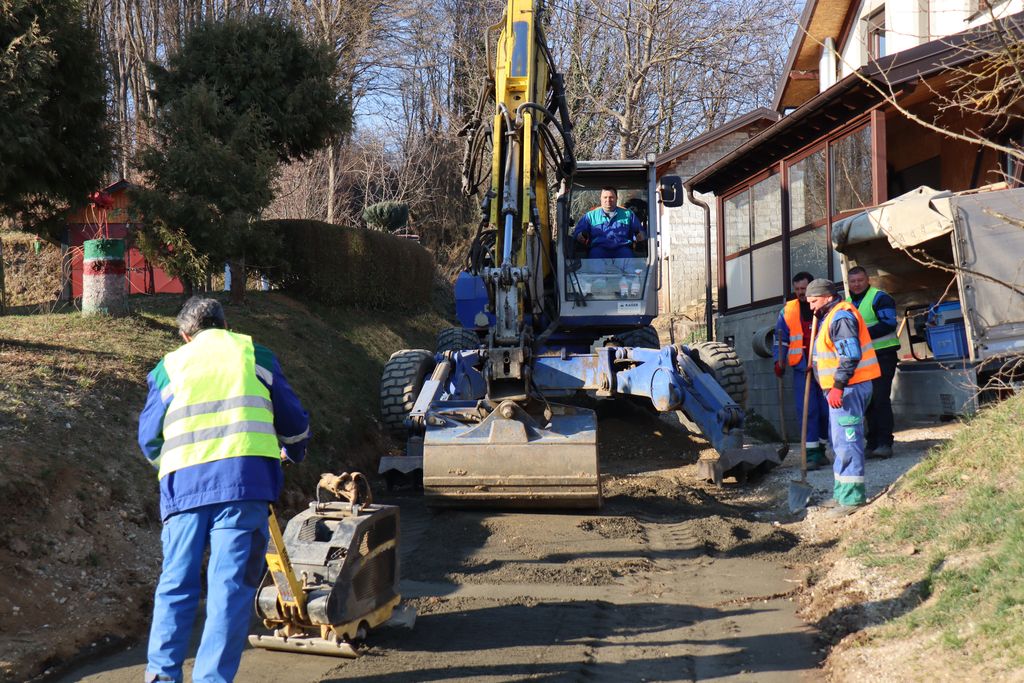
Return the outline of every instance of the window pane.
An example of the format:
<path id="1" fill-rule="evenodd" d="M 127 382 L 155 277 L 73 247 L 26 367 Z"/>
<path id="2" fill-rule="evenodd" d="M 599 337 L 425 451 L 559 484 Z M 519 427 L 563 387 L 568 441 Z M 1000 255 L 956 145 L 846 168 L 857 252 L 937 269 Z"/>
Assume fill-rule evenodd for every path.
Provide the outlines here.
<path id="1" fill-rule="evenodd" d="M 826 225 L 790 238 L 790 268 L 793 276 L 802 271 L 808 272 L 816 278 L 828 278 L 829 249 L 826 240 Z"/>
<path id="2" fill-rule="evenodd" d="M 753 291 L 757 300 L 779 297 L 783 294 L 783 257 L 782 242 L 777 243 L 757 249 L 752 251 Z"/>
<path id="3" fill-rule="evenodd" d="M 752 187 L 754 209 L 753 243 L 757 243 L 781 235 L 781 187 L 779 175 L 773 175 Z"/>
<path id="4" fill-rule="evenodd" d="M 832 144 L 831 151 L 832 171 L 831 178 L 833 189 L 833 214 L 872 205 L 872 197 L 871 126 L 865 127 Z"/>
<path id="5" fill-rule="evenodd" d="M 565 286 L 570 298 L 582 297 L 588 300 L 642 300 L 648 281 L 648 270 L 646 259 L 642 258 L 583 258 L 578 270 L 566 274 Z"/>
<path id="6" fill-rule="evenodd" d="M 749 193 L 745 191 L 740 194 L 724 202 L 724 214 L 726 245 L 726 255 L 732 254 L 747 248 L 750 244 L 749 231 Z"/>
<path id="7" fill-rule="evenodd" d="M 812 154 L 789 168 L 790 229 L 794 230 L 826 217 L 826 203 L 825 160 L 824 149 Z"/>
<path id="8" fill-rule="evenodd" d="M 733 308 L 751 303 L 750 286 L 750 255 L 746 254 L 726 262 L 727 308 Z"/>

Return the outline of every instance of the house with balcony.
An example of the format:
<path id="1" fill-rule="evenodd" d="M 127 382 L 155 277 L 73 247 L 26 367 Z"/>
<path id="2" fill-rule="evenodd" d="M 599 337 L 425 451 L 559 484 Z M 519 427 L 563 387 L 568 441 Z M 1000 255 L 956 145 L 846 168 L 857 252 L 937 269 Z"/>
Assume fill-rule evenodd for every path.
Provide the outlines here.
<path id="1" fill-rule="evenodd" d="M 1014 184 L 1021 175 L 1014 151 L 1024 142 L 1024 123 L 1017 99 L 991 88 L 989 101 L 964 91 L 965 84 L 987 69 L 996 76 L 1007 73 L 992 71 L 997 56 L 1020 44 L 1024 28 L 1021 0 L 987 3 L 976 0 L 810 0 L 803 12 L 774 101 L 780 119 L 686 181 L 688 190 L 714 196 L 717 275 L 716 338 L 733 344 L 746 365 L 751 398 L 748 407 L 773 421 L 777 415 L 777 394 L 770 360 L 757 354 L 791 290 L 791 276 L 801 270 L 837 281 L 843 280 L 843 265 L 834 246 L 834 229 L 844 220 L 921 186 L 958 192 L 1002 182 Z M 884 288 L 888 273 L 876 272 Z M 794 428 L 797 416 L 789 414 L 786 421 Z M 913 354 L 912 342 L 901 352 Z"/>

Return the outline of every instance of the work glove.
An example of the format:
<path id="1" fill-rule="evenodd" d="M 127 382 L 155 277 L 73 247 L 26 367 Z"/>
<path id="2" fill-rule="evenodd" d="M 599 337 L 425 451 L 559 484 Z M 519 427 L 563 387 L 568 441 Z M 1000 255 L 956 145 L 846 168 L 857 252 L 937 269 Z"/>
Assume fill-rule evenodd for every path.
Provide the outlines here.
<path id="1" fill-rule="evenodd" d="M 833 387 L 829 391 L 826 398 L 828 405 L 832 408 L 837 409 L 842 408 L 843 402 L 843 390 L 838 388 Z"/>
<path id="2" fill-rule="evenodd" d="M 774 361 L 774 372 L 775 376 L 781 378 L 784 374 L 784 368 L 779 361 Z"/>

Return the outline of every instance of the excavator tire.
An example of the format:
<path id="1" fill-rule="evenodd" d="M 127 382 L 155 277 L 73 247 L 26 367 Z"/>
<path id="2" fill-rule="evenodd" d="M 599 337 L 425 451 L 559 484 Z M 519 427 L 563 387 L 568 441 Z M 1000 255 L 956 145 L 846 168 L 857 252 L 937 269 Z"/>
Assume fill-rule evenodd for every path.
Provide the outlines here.
<path id="1" fill-rule="evenodd" d="M 741 361 L 733 348 L 726 343 L 714 341 L 694 343 L 690 345 L 691 357 L 703 370 L 712 374 L 718 383 L 741 408 L 745 408 L 748 395 L 748 389 L 746 375 Z"/>
<path id="2" fill-rule="evenodd" d="M 449 327 L 440 331 L 437 336 L 436 349 L 439 354 L 448 351 L 474 350 L 479 348 L 481 344 L 480 338 L 475 331 L 461 327 Z"/>
<path id="3" fill-rule="evenodd" d="M 405 420 L 411 411 L 427 376 L 431 373 L 435 365 L 434 354 L 423 349 L 406 349 L 395 352 L 385 364 L 380 385 L 380 407 L 382 423 L 393 436 L 403 439 L 408 435 Z"/>
<path id="4" fill-rule="evenodd" d="M 622 342 L 622 346 L 652 349 L 657 349 L 661 348 L 660 338 L 657 331 L 651 326 L 647 326 L 614 335 Z"/>

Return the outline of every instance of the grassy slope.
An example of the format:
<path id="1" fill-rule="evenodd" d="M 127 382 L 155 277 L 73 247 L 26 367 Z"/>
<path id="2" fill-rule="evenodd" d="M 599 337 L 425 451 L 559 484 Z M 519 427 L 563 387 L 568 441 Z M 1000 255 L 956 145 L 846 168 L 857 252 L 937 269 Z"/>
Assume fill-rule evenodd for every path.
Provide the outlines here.
<path id="1" fill-rule="evenodd" d="M 892 503 L 878 508 L 873 524 L 846 542 L 848 556 L 904 585 L 905 612 L 860 643 L 882 645 L 895 639 L 937 642 L 940 657 L 960 662 L 961 670 L 980 666 L 988 673 L 1019 673 L 1024 665 L 1024 468 L 1024 394 L 984 411 L 947 444 L 937 450 L 907 474 L 891 495 Z"/>
<path id="2" fill-rule="evenodd" d="M 145 376 L 162 355 L 179 345 L 173 320 L 181 301 L 177 296 L 132 299 L 137 311 L 125 319 L 83 318 L 79 313 L 0 317 L 0 513 L 6 521 L 0 529 L 0 569 L 17 579 L 0 583 L 0 632 L 15 634 L 0 644 L 0 678 L 22 681 L 24 661 L 67 656 L 102 633 L 137 637 L 148 616 L 147 605 L 160 560 L 157 479 L 135 444 L 137 416 L 145 400 Z M 248 293 L 246 307 L 225 306 L 229 328 L 252 335 L 275 351 L 289 380 L 312 415 L 314 434 L 307 464 L 289 470 L 286 502 L 304 507 L 321 471 L 374 470 L 374 458 L 389 445 L 376 426 L 378 384 L 381 368 L 393 350 L 411 347 L 430 348 L 443 319 L 433 311 L 417 314 L 311 308 L 278 294 Z M 45 628 L 73 635 L 56 639 L 47 636 Z M 97 600 L 111 606 L 96 614 Z"/>

